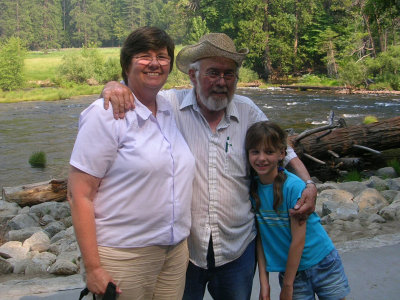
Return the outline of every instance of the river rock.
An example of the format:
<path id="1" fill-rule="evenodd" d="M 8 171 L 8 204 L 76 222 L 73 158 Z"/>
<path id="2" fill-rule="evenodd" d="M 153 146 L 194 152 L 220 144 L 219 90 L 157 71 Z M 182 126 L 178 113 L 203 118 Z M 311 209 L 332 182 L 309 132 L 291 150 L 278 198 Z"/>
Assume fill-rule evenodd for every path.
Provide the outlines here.
<path id="1" fill-rule="evenodd" d="M 400 191 L 400 179 L 399 177 L 397 178 L 387 179 L 385 180 L 387 183 L 389 189 L 392 190 Z"/>
<path id="2" fill-rule="evenodd" d="M 25 274 L 25 272 L 27 265 L 31 262 L 31 258 L 25 258 L 27 259 L 20 260 L 16 260 L 12 263 L 13 265 L 13 273 L 18 274 Z"/>
<path id="3" fill-rule="evenodd" d="M 57 259 L 55 263 L 50 267 L 49 272 L 49 273 L 57 275 L 72 275 L 77 273 L 79 269 L 77 265 L 74 263 L 65 259 Z"/>
<path id="4" fill-rule="evenodd" d="M 399 191 L 391 190 L 383 190 L 385 191 L 381 191 L 382 196 L 387 200 L 389 204 L 393 202 L 396 197 L 396 196 L 400 194 Z"/>
<path id="5" fill-rule="evenodd" d="M 389 220 L 400 220 L 400 200 L 395 200 L 388 206 L 383 208 L 379 213 L 384 219 Z"/>
<path id="6" fill-rule="evenodd" d="M 20 209 L 22 209 L 16 203 L 12 203 L 2 200 L 0 200 L 0 216 L 9 216 L 16 215 L 18 214 Z"/>
<path id="7" fill-rule="evenodd" d="M 338 184 L 338 189 L 339 189 L 347 191 L 355 196 L 356 196 L 360 193 L 365 189 L 367 188 L 366 184 L 362 182 L 354 181 L 350 181 L 352 182 L 343 182 Z"/>
<path id="8" fill-rule="evenodd" d="M 59 232 L 65 229 L 65 225 L 60 221 L 54 221 L 56 222 L 52 222 L 44 227 L 44 231 L 45 231 L 50 235 L 48 236 L 52 237 Z"/>
<path id="9" fill-rule="evenodd" d="M 5 259 L 1 257 L 0 258 L 0 274 L 6 274 L 11 273 L 13 272 L 13 268 L 12 264 Z"/>
<path id="10" fill-rule="evenodd" d="M 383 196 L 376 190 L 371 188 L 366 188 L 368 189 L 363 190 L 359 195 L 354 198 L 354 202 L 358 204 L 360 210 L 365 210 L 371 213 L 375 213 L 379 211 L 380 209 L 389 204 Z"/>
<path id="11" fill-rule="evenodd" d="M 70 251 L 77 251 L 78 249 L 78 245 L 75 239 L 73 238 L 64 238 L 60 240 L 59 240 L 52 244 L 50 246 L 48 251 L 58 256 L 59 255 L 63 252 Z"/>
<path id="12" fill-rule="evenodd" d="M 355 203 L 343 203 L 336 209 L 335 213 L 336 211 L 337 218 L 342 219 L 340 220 L 351 221 L 355 220 L 358 221 L 356 219 L 358 215 L 359 210 L 359 206 Z"/>
<path id="13" fill-rule="evenodd" d="M 394 168 L 392 167 L 383 167 L 385 168 L 381 168 L 376 171 L 377 175 L 381 177 L 388 178 L 394 178 L 398 176 Z"/>
<path id="14" fill-rule="evenodd" d="M 29 251 L 29 247 L 23 247 L 22 243 L 18 241 L 10 241 L 8 242 L 7 242 L 1 246 L 0 247 L 0 256 L 7 259 L 10 258 L 23 259 L 27 258 L 27 254 Z"/>
<path id="15" fill-rule="evenodd" d="M 383 191 L 388 189 L 388 186 L 386 181 L 379 177 L 375 176 L 371 176 L 368 180 L 364 182 L 365 185 L 370 188 L 373 188 L 379 191 Z"/>
<path id="16" fill-rule="evenodd" d="M 33 235 L 35 232 L 42 231 L 42 228 L 40 227 L 29 227 L 31 228 L 26 228 L 18 230 L 12 230 L 7 233 L 6 238 L 9 241 L 19 241 L 23 242 L 24 241 Z"/>
<path id="17" fill-rule="evenodd" d="M 46 202 L 36 205 L 35 205 L 30 208 L 30 212 L 35 214 L 39 217 L 44 217 L 42 216 L 48 215 L 52 216 L 55 220 L 59 220 L 63 218 L 71 215 L 68 202 Z"/>
<path id="18" fill-rule="evenodd" d="M 22 213 L 17 215 L 8 222 L 7 226 L 12 230 L 17 230 L 31 227 L 35 227 L 39 226 L 38 220 L 34 215 L 26 214 Z"/>
<path id="19" fill-rule="evenodd" d="M 37 231 L 39 232 L 34 233 L 31 237 L 24 241 L 23 246 L 28 248 L 33 251 L 43 252 L 48 250 L 50 245 L 50 240 L 48 236 L 45 232 L 41 231 Z"/>
<path id="20" fill-rule="evenodd" d="M 41 226 L 45 226 L 55 221 L 54 217 L 50 215 L 47 215 L 43 216 L 40 220 L 40 224 Z"/>
<path id="21" fill-rule="evenodd" d="M 47 252 L 41 252 L 43 253 L 39 253 L 33 257 L 27 265 L 25 271 L 25 275 L 38 274 L 43 273 L 41 274 L 45 274 L 48 273 L 49 269 L 50 266 L 55 262 L 57 258 L 54 254 Z"/>
<path id="22" fill-rule="evenodd" d="M 353 201 L 354 195 L 351 193 L 345 190 L 337 189 L 326 189 L 328 190 L 323 190 L 318 196 L 318 202 L 332 201 L 338 203 L 353 203 Z"/>
<path id="23" fill-rule="evenodd" d="M 369 216 L 368 221 L 370 223 L 385 223 L 386 221 L 383 217 L 377 214 L 373 214 Z"/>
<path id="24" fill-rule="evenodd" d="M 333 190 L 338 189 L 338 184 L 334 182 L 324 182 L 326 183 L 316 184 L 318 194 L 325 190 Z"/>

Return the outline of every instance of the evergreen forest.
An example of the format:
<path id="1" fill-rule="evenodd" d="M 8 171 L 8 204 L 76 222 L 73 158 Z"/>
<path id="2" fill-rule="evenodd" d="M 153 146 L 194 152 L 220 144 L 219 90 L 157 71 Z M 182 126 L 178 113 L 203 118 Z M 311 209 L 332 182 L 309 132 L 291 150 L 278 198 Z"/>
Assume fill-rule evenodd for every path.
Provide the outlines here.
<path id="1" fill-rule="evenodd" d="M 225 32 L 235 41 L 237 48 L 248 47 L 250 51 L 244 66 L 256 72 L 260 78 L 269 81 L 276 79 L 316 75 L 339 80 L 344 84 L 367 87 L 373 84 L 375 88 L 400 89 L 400 0 L 199 0 L 0 0 L 0 43 L 4 44 L 11 38 L 18 38 L 23 42 L 27 50 L 34 51 L 39 50 L 44 52 L 62 48 L 101 47 L 118 47 L 133 29 L 143 26 L 157 26 L 167 31 L 177 44 L 185 45 L 196 42 L 203 34 L 210 32 Z"/>

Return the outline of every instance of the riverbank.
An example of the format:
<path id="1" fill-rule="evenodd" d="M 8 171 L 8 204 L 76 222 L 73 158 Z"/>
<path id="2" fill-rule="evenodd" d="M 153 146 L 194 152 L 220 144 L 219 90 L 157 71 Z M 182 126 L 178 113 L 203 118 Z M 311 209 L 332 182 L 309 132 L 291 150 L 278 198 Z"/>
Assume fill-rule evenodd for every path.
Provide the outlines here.
<path id="1" fill-rule="evenodd" d="M 7 92 L 5 91 L 0 91 L 0 103 L 15 103 L 29 101 L 53 101 L 71 99 L 78 97 L 95 95 L 99 95 L 103 89 L 104 85 L 71 84 L 73 85 L 66 87 L 42 86 L 34 88 L 30 88 Z M 290 85 L 267 84 L 260 80 L 255 81 L 245 82 L 238 82 L 237 88 L 255 88 L 268 90 L 269 89 L 295 90 L 302 91 L 317 91 L 323 93 L 346 94 L 373 95 L 400 95 L 400 91 L 392 91 L 386 90 L 374 91 L 358 89 L 353 89 L 340 87 L 322 86 Z M 180 82 L 178 85 L 168 82 L 164 87 L 164 89 L 169 89 L 174 88 L 179 89 L 192 88 L 188 79 L 185 83 Z"/>

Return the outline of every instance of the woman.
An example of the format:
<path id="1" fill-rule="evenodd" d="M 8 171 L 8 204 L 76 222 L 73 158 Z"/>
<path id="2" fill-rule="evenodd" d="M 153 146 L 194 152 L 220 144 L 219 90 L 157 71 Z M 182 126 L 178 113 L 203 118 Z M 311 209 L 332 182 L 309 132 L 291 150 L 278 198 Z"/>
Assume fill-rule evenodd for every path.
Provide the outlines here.
<path id="1" fill-rule="evenodd" d="M 176 126 L 171 106 L 158 94 L 172 68 L 174 55 L 174 43 L 164 31 L 153 27 L 144 27 L 132 32 L 122 46 L 120 59 L 123 79 L 134 94 L 136 109 L 128 112 L 125 120 L 114 120 L 112 110 L 103 110 L 103 99 L 99 99 L 90 105 L 80 116 L 79 131 L 71 157 L 68 194 L 76 236 L 82 255 L 88 289 L 95 294 L 104 294 L 108 281 L 116 284 L 120 299 L 181 299 L 184 290 L 188 253 L 186 239 L 190 230 L 190 208 L 194 170 L 194 158 Z"/>

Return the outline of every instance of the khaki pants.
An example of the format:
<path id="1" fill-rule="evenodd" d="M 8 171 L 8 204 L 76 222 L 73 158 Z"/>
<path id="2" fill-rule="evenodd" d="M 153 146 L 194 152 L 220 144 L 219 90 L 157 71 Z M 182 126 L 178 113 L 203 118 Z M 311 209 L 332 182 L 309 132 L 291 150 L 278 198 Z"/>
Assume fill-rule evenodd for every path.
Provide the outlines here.
<path id="1" fill-rule="evenodd" d="M 174 246 L 151 246 L 140 248 L 131 248 L 127 249 L 103 247 L 99 246 L 98 249 L 102 266 L 116 282 L 122 292 L 117 298 L 119 300 L 153 300 L 175 300 L 182 299 L 185 285 L 186 271 L 189 259 L 187 244 L 185 240 Z M 91 293 L 84 299 L 92 299 Z M 97 295 L 97 299 L 101 299 Z"/>

